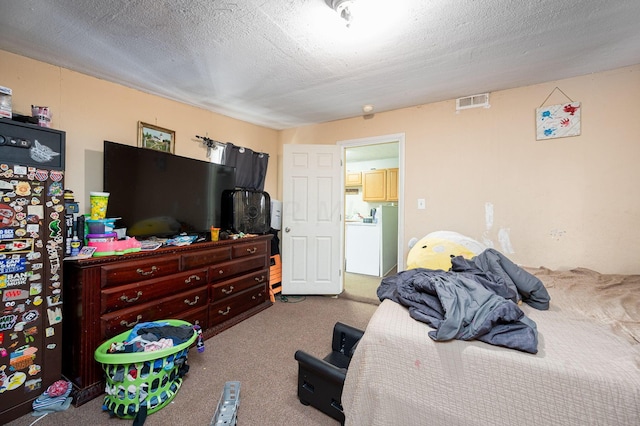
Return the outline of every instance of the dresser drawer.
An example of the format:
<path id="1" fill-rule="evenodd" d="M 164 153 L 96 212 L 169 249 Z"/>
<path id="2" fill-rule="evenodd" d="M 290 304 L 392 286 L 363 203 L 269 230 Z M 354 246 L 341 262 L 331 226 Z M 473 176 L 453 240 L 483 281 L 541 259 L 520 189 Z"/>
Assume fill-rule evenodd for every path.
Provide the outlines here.
<path id="1" fill-rule="evenodd" d="M 267 262 L 268 258 L 263 255 L 258 255 L 250 257 L 246 257 L 215 265 L 209 269 L 209 277 L 211 281 L 217 281 L 254 270 L 268 267 Z"/>
<path id="2" fill-rule="evenodd" d="M 231 259 L 231 247 L 219 247 L 211 250 L 193 253 L 186 253 L 181 256 L 182 260 L 183 270 L 191 269 L 203 266 L 210 266 L 210 265 Z"/>
<path id="3" fill-rule="evenodd" d="M 139 323 L 146 322 L 155 321 L 159 319 L 170 319 L 175 318 L 187 310 L 193 309 L 207 305 L 207 287 L 200 288 L 170 296 L 164 298 L 106 314 L 101 317 L 101 330 L 103 338 L 107 339 L 117 334 L 132 328 Z"/>
<path id="4" fill-rule="evenodd" d="M 240 243 L 233 246 L 232 250 L 232 254 L 233 258 L 256 255 L 258 254 L 265 255 L 267 252 L 267 241 L 250 241 L 245 243 Z"/>
<path id="5" fill-rule="evenodd" d="M 199 287 L 207 284 L 207 269 L 202 269 L 190 271 L 164 277 L 142 281 L 130 284 L 107 288 L 101 291 L 101 313 L 106 313 L 148 302 L 159 298 Z"/>
<path id="6" fill-rule="evenodd" d="M 167 257 L 152 258 L 135 261 L 117 263 L 110 265 L 101 266 L 101 287 L 103 288 L 145 280 L 173 274 L 179 272 L 180 263 L 178 256 L 165 256 Z"/>
<path id="7" fill-rule="evenodd" d="M 255 306 L 262 304 L 268 296 L 266 285 L 259 285 L 243 291 L 232 297 L 226 298 L 221 301 L 211 304 L 209 308 L 209 321 L 208 326 L 212 327 L 246 311 Z"/>
<path id="8" fill-rule="evenodd" d="M 177 315 L 173 318 L 186 321 L 194 325 L 199 325 L 204 332 L 208 327 L 208 306 L 205 306 L 193 309 Z"/>
<path id="9" fill-rule="evenodd" d="M 221 300 L 226 297 L 229 297 L 258 284 L 266 284 L 269 276 L 269 269 L 264 269 L 248 274 L 244 275 L 217 283 L 210 286 L 210 300 L 216 302 Z"/>

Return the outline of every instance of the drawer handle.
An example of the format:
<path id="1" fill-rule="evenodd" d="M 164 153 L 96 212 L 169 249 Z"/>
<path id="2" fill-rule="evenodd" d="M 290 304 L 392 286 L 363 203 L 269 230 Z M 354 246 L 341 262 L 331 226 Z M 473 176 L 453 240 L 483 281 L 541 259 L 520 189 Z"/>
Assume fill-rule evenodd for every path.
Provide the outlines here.
<path id="1" fill-rule="evenodd" d="M 137 293 L 137 297 L 131 298 L 131 299 L 126 296 L 126 294 L 123 294 L 119 299 L 127 303 L 131 303 L 136 301 L 141 297 L 143 293 L 142 291 L 138 291 Z"/>
<path id="2" fill-rule="evenodd" d="M 184 300 L 184 303 L 191 306 L 195 305 L 198 301 L 199 300 L 199 296 L 196 296 L 193 302 L 191 302 L 187 299 Z"/>
<path id="3" fill-rule="evenodd" d="M 230 307 L 228 306 L 225 311 L 219 310 L 218 313 L 222 315 L 226 315 L 229 314 L 230 310 Z"/>
<path id="4" fill-rule="evenodd" d="M 253 254 L 257 252 L 257 247 L 252 247 L 254 248 L 249 248 L 245 250 L 250 254 Z"/>
<path id="5" fill-rule="evenodd" d="M 253 301 L 254 300 L 258 299 L 262 299 L 262 293 L 258 293 L 257 295 L 252 296 Z"/>
<path id="6" fill-rule="evenodd" d="M 232 287 L 231 285 L 228 290 L 224 288 L 220 290 L 225 294 L 227 294 L 227 295 L 232 293 L 234 289 L 233 285 Z"/>
<path id="7" fill-rule="evenodd" d="M 145 276 L 150 275 L 159 270 L 158 269 L 156 266 L 152 266 L 150 270 L 148 271 L 144 271 L 143 269 L 139 268 L 135 271 L 139 274 Z"/>
<path id="8" fill-rule="evenodd" d="M 138 324 L 142 318 L 142 315 L 138 315 L 136 318 L 136 321 L 132 322 L 133 323 L 128 323 L 124 320 L 123 319 L 120 323 L 121 326 L 129 327 L 132 327 Z"/>
<path id="9" fill-rule="evenodd" d="M 266 277 L 264 275 L 260 277 L 255 277 L 254 280 L 259 283 L 260 283 L 264 282 Z"/>
<path id="10" fill-rule="evenodd" d="M 220 276 L 221 275 L 224 274 L 224 271 L 220 269 L 218 272 Z"/>
<path id="11" fill-rule="evenodd" d="M 193 280 L 198 281 L 200 280 L 200 277 L 197 275 L 191 275 L 185 280 L 185 284 L 190 284 Z"/>

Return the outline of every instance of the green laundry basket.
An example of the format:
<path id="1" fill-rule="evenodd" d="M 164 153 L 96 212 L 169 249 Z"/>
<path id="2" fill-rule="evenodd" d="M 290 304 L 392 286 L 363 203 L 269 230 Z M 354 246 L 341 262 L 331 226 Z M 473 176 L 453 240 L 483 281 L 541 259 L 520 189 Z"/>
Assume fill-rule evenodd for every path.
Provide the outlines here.
<path id="1" fill-rule="evenodd" d="M 113 413 L 120 418 L 129 419 L 135 418 L 141 406 L 146 406 L 148 415 L 159 410 L 173 400 L 182 383 L 181 367 L 186 364 L 189 347 L 195 342 L 197 335 L 195 329 L 192 337 L 187 341 L 179 345 L 157 351 L 126 353 L 108 353 L 112 343 L 121 343 L 127 340 L 132 331 L 128 330 L 99 345 L 94 354 L 94 358 L 101 363 L 105 374 L 106 386 L 103 408 Z M 169 319 L 153 321 L 174 326 L 192 325 L 186 321 Z"/>

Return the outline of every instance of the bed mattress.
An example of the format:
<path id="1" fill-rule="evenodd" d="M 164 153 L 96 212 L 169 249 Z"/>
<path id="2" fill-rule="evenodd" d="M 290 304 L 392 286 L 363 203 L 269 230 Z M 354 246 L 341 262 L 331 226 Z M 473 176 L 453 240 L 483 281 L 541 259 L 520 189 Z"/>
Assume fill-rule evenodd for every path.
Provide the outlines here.
<path id="1" fill-rule="evenodd" d="M 578 270 L 560 276 L 543 268 L 529 271 L 540 277 L 551 294 L 551 305 L 549 311 L 539 311 L 524 305 L 525 314 L 536 322 L 539 335 L 538 353 L 534 355 L 475 341 L 434 342 L 428 335 L 430 327 L 411 318 L 406 308 L 390 300 L 383 301 L 372 317 L 358 346 L 347 374 L 342 399 L 347 425 L 514 425 L 640 425 L 640 347 L 635 333 L 638 323 L 635 311 L 640 307 L 639 282 L 627 281 L 621 285 L 588 270 Z"/>

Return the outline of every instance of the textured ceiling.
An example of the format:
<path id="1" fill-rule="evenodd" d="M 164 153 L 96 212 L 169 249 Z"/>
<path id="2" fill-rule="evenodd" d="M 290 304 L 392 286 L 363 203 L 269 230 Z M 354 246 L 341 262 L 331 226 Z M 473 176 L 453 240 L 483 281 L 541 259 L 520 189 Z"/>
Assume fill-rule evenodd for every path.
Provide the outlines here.
<path id="1" fill-rule="evenodd" d="M 362 115 L 362 105 L 373 104 L 377 112 L 592 73 L 640 63 L 640 0 L 360 0 L 360 4 L 379 8 L 381 15 L 357 15 L 352 26 L 348 29 L 323 0 L 109 0 L 0 0 L 0 49 L 15 53 L 263 126 L 281 129 Z"/>

